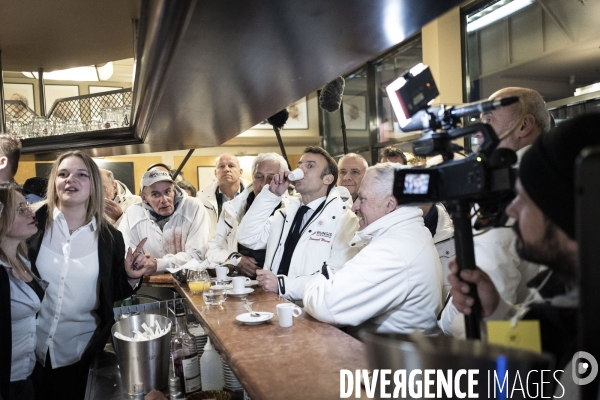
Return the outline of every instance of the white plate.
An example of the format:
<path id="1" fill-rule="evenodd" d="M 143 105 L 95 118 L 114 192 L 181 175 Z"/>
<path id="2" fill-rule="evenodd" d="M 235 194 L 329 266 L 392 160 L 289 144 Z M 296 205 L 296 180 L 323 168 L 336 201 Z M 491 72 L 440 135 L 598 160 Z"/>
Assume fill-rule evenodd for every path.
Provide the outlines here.
<path id="1" fill-rule="evenodd" d="M 244 313 L 237 316 L 236 319 L 237 320 L 244 323 L 248 325 L 255 325 L 263 323 L 268 321 L 273 318 L 274 314 L 269 312 L 256 312 L 261 316 L 257 317 L 254 317 L 250 316 L 250 313 Z"/>
<path id="2" fill-rule="evenodd" d="M 229 296 L 244 296 L 253 292 L 254 292 L 254 289 L 250 288 L 245 288 L 243 292 L 234 292 L 231 288 L 230 290 L 226 290 L 225 293 Z"/>

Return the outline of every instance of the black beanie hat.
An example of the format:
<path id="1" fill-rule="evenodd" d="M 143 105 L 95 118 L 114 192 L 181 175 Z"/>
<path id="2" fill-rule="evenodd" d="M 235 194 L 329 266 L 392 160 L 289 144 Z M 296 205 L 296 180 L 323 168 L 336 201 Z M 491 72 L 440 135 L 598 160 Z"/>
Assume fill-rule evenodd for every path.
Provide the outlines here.
<path id="1" fill-rule="evenodd" d="M 576 160 L 581 151 L 588 146 L 600 144 L 600 113 L 592 113 L 579 116 L 561 123 L 558 127 L 549 133 L 540 135 L 529 150 L 524 155 L 520 164 L 519 171 L 520 180 L 524 189 L 544 214 L 571 237 L 575 239 L 575 166 Z"/>

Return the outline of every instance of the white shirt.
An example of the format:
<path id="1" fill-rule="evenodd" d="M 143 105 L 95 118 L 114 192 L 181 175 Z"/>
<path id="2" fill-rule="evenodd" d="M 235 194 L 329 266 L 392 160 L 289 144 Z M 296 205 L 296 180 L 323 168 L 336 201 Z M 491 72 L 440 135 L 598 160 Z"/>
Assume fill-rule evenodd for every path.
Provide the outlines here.
<path id="1" fill-rule="evenodd" d="M 12 343 L 11 376 L 9 381 L 14 382 L 27 379 L 31 374 L 35 365 L 35 359 L 34 352 L 36 345 L 36 314 L 40 309 L 41 305 L 38 297 L 32 288 L 26 283 L 13 275 L 13 269 L 1 261 L 0 263 L 6 270 L 9 277 L 10 287 L 11 311 Z M 28 267 L 30 266 L 29 262 L 24 260 Z"/>
<path id="2" fill-rule="evenodd" d="M 310 219 L 318 207 L 326 200 L 326 196 L 324 196 L 311 202 L 305 205 L 309 207 L 309 208 L 304 215 L 302 219 L 302 223 L 300 228 L 300 232 L 302 229 Z M 276 254 L 272 264 L 272 271 L 279 271 L 279 266 L 284 252 L 279 252 L 281 253 Z M 291 224 L 290 229 L 294 228 Z M 292 232 L 288 232 L 288 234 Z"/>
<path id="3" fill-rule="evenodd" d="M 99 270 L 97 225 L 95 218 L 69 235 L 68 223 L 61 211 L 55 208 L 52 227 L 45 232 L 36 264 L 41 278 L 49 282 L 40 313 L 37 335 L 36 358 L 44 366 L 47 352 L 49 352 L 53 368 L 67 366 L 79 361 L 82 354 L 100 321 L 94 310 L 99 308 Z"/>

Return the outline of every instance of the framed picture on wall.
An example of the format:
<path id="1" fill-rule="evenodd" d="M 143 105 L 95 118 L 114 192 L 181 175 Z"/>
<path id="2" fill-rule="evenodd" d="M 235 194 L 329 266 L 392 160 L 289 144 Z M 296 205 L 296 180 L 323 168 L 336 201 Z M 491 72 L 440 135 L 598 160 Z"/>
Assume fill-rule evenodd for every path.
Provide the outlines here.
<path id="1" fill-rule="evenodd" d="M 215 167 L 211 166 L 207 167 L 202 167 L 197 167 L 198 177 L 198 190 L 200 190 L 207 186 L 212 182 L 216 180 L 215 173 Z"/>
<path id="2" fill-rule="evenodd" d="M 6 100 L 20 100 L 24 102 L 31 110 L 36 111 L 35 105 L 34 90 L 34 83 L 4 83 L 4 93 Z"/>
<path id="3" fill-rule="evenodd" d="M 106 92 L 111 91 L 119 90 L 123 89 L 123 87 L 103 86 L 95 86 L 90 85 L 88 88 L 89 94 L 94 94 Z"/>
<path id="4" fill-rule="evenodd" d="M 367 130 L 366 117 L 366 96 L 357 96 L 347 95 L 343 97 L 343 102 L 345 123 L 348 130 Z"/>
<path id="5" fill-rule="evenodd" d="M 79 86 L 75 85 L 60 85 L 46 84 L 45 86 L 46 102 L 45 100 L 46 108 L 46 112 L 49 113 L 56 100 L 64 98 L 79 96 Z M 58 105 L 56 109 L 53 112 L 53 116 L 63 119 L 81 119 L 80 107 L 79 102 L 72 102 L 68 107 L 65 105 Z"/>
<path id="6" fill-rule="evenodd" d="M 293 103 L 286 108 L 289 114 L 289 118 L 283 128 L 284 130 L 303 129 L 308 129 L 307 101 L 305 97 Z"/>

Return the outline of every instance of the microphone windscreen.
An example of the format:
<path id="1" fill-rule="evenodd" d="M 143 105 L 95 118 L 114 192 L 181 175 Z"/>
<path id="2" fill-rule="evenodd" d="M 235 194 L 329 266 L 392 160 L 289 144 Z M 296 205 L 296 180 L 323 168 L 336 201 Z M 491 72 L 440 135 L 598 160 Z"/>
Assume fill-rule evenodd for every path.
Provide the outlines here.
<path id="1" fill-rule="evenodd" d="M 287 122 L 289 115 L 289 113 L 285 108 L 267 119 L 267 122 L 273 126 L 281 129 L 285 124 Z"/>
<path id="2" fill-rule="evenodd" d="M 319 102 L 320 107 L 324 110 L 331 113 L 339 110 L 342 102 L 342 98 L 345 85 L 344 77 L 338 77 L 333 81 L 324 86 L 320 93 Z"/>

